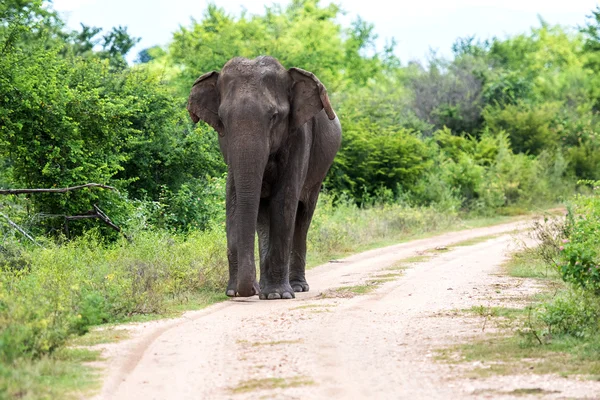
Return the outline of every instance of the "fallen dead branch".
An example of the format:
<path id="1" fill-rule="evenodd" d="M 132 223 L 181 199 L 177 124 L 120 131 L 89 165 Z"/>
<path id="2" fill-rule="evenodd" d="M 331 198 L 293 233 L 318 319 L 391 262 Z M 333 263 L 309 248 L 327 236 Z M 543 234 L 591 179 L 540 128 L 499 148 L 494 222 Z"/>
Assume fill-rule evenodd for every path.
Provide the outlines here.
<path id="1" fill-rule="evenodd" d="M 86 188 L 92 188 L 92 187 L 115 191 L 117 191 L 117 189 L 111 186 L 101 184 L 93 183 L 89 183 L 87 184 L 64 188 L 59 188 L 49 189 L 45 188 L 25 189 L 0 189 L 0 195 L 12 195 L 34 193 L 66 193 L 75 190 Z"/>

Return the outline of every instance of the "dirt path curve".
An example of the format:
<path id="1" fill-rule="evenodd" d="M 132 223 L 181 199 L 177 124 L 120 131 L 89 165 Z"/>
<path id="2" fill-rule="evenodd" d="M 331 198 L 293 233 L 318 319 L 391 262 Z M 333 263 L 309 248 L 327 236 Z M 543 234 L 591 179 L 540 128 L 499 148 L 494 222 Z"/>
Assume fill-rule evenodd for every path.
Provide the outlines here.
<path id="1" fill-rule="evenodd" d="M 509 233 L 526 226 L 521 222 L 456 232 L 366 252 L 310 270 L 307 277 L 312 291 L 289 301 L 261 301 L 256 298 L 231 300 L 197 312 L 189 312 L 179 319 L 147 324 L 136 339 L 114 345 L 106 380 L 98 399 L 255 399 L 259 398 L 316 399 L 442 399 L 479 398 L 476 385 L 457 377 L 450 366 L 433 361 L 432 350 L 480 334 L 481 327 L 449 311 L 467 308 L 491 299 L 496 291 L 493 283 L 502 278 L 495 275 L 514 241 Z M 410 268 L 366 295 L 344 296 L 333 289 L 343 286 L 363 285 L 370 280 L 390 276 L 390 269 L 399 261 L 439 247 L 487 235 L 501 235 L 477 244 L 452 248 Z M 581 396 L 581 387 L 569 393 L 562 384 L 561 396 Z M 539 387 L 553 387 L 552 379 L 547 382 L 524 382 Z"/>

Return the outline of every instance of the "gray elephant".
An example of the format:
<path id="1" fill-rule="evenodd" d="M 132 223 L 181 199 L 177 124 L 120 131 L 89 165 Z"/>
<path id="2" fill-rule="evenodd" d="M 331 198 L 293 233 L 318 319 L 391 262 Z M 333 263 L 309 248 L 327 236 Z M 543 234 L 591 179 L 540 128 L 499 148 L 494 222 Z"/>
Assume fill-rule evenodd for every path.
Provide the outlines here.
<path id="1" fill-rule="evenodd" d="M 315 209 L 321 186 L 341 143 L 341 126 L 331 106 L 325 87 L 312 73 L 296 68 L 286 69 L 273 57 L 259 57 L 253 60 L 235 58 L 226 63 L 220 73 L 213 71 L 200 76 L 192 86 L 187 108 L 193 121 L 203 120 L 218 132 L 220 148 L 228 168 L 226 195 L 226 223 L 229 269 L 229 281 L 226 292 L 228 296 L 249 297 L 259 293 L 261 299 L 290 299 L 295 297 L 294 292 L 309 291 L 309 286 L 305 278 L 306 244 L 307 232 Z M 260 272 L 260 285 L 257 284 L 254 249 L 255 231 L 259 238 Z"/>

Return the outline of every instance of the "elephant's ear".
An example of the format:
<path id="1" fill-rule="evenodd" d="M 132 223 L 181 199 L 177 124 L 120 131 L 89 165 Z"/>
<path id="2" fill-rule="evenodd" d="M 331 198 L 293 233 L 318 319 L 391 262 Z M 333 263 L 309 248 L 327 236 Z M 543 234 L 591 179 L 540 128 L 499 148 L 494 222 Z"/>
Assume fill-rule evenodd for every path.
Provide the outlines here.
<path id="1" fill-rule="evenodd" d="M 301 126 L 317 114 L 324 108 L 330 120 L 336 119 L 336 116 L 332 108 L 328 97 L 326 88 L 313 73 L 297 68 L 290 68 L 289 72 L 294 82 L 292 89 L 291 108 L 291 118 L 290 123 L 292 128 L 297 128 Z"/>
<path id="2" fill-rule="evenodd" d="M 218 133 L 223 134 L 223 125 L 218 115 L 219 101 L 219 96 L 217 88 L 217 80 L 219 76 L 219 72 L 213 71 L 200 76 L 194 83 L 188 101 L 187 109 L 194 123 L 200 120 L 204 121 L 214 128 Z"/>

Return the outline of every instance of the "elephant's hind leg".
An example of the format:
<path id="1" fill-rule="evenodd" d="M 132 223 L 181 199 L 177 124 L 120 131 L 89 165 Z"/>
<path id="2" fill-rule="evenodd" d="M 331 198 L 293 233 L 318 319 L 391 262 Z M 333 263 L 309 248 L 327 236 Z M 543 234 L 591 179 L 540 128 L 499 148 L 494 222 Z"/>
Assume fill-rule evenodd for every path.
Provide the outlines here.
<path id="1" fill-rule="evenodd" d="M 295 292 L 309 292 L 309 286 L 305 278 L 306 255 L 306 246 L 307 234 L 315 209 L 318 196 L 318 191 L 313 194 L 306 203 L 302 202 L 299 203 L 296 217 L 292 248 L 290 262 L 290 284 Z"/>
<path id="2" fill-rule="evenodd" d="M 257 222 L 257 232 L 259 244 L 260 266 L 260 276 L 259 285 L 262 292 L 266 285 L 266 258 L 268 254 L 269 246 L 270 225 L 269 206 L 269 201 L 265 199 L 261 199 Z"/>

